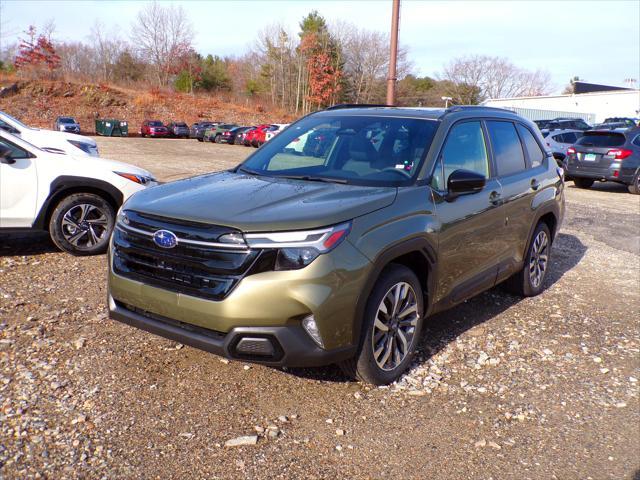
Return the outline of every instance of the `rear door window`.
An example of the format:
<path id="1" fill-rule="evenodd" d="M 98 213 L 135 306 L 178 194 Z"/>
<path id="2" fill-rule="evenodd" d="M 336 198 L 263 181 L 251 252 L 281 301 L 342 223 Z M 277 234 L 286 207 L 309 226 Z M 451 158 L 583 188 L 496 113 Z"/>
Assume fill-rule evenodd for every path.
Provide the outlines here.
<path id="1" fill-rule="evenodd" d="M 518 124 L 517 128 L 526 150 L 529 157 L 531 163 L 531 167 L 534 168 L 541 165 L 545 156 L 545 154 L 535 139 L 533 135 L 527 128 L 522 125 Z"/>
<path id="2" fill-rule="evenodd" d="M 496 164 L 498 176 L 507 176 L 517 173 L 526 169 L 526 165 L 522 145 L 519 138 L 513 123 L 502 121 L 487 121 L 487 125 Z"/>
<path id="3" fill-rule="evenodd" d="M 575 145 L 595 147 L 613 147 L 622 146 L 625 142 L 625 135 L 611 132 L 588 132 L 576 141 Z"/>

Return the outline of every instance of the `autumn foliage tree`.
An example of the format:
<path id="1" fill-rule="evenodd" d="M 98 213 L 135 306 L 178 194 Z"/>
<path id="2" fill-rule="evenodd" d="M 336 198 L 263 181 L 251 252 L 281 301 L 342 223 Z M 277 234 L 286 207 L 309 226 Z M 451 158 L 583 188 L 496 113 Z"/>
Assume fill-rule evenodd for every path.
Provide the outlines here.
<path id="1" fill-rule="evenodd" d="M 14 64 L 17 71 L 29 72 L 37 76 L 42 76 L 53 77 L 55 71 L 60 68 L 61 63 L 61 59 L 51 41 L 45 35 L 37 35 L 35 26 L 30 26 L 25 33 L 27 38 L 21 40 Z"/>
<path id="2" fill-rule="evenodd" d="M 302 54 L 306 59 L 306 66 L 308 77 L 308 92 L 306 98 L 310 105 L 319 108 L 329 105 L 339 92 L 341 86 L 340 82 L 341 72 L 335 65 L 332 57 L 328 49 L 324 48 L 317 33 L 312 32 L 303 36 L 300 45 L 300 50 Z"/>

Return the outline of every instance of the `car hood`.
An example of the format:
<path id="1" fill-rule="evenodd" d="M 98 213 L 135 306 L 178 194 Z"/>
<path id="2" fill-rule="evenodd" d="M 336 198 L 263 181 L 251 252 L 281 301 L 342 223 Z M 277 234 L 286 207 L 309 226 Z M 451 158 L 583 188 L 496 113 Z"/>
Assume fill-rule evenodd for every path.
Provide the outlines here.
<path id="1" fill-rule="evenodd" d="M 84 166 L 89 165 L 92 167 L 100 168 L 114 172 L 127 173 L 155 178 L 149 171 L 130 164 L 109 159 L 84 155 L 69 155 L 74 161 L 81 162 Z"/>
<path id="2" fill-rule="evenodd" d="M 227 172 L 221 172 L 173 182 L 139 192 L 128 200 L 124 208 L 153 215 L 190 221 L 234 227 L 245 232 L 277 231 L 313 228 L 339 223 L 385 207 L 393 203 L 397 192 L 396 187 L 370 187 L 287 179 Z"/>
<path id="3" fill-rule="evenodd" d="M 50 138 L 58 140 L 63 139 L 76 141 L 86 143 L 94 147 L 98 146 L 97 145 L 94 139 L 84 136 L 76 134 L 65 132 L 50 130 L 41 129 L 38 131 L 38 135 L 44 138 Z"/>

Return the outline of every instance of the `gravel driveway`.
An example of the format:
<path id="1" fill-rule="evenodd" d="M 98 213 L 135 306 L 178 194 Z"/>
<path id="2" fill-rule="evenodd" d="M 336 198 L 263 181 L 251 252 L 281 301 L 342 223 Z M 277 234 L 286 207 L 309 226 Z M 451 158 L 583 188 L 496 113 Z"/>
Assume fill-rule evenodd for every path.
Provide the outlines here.
<path id="1" fill-rule="evenodd" d="M 554 261 L 544 294 L 523 300 L 496 288 L 429 320 L 414 368 L 392 387 L 374 388 L 346 380 L 336 368 L 284 370 L 231 362 L 106 319 L 105 257 L 77 258 L 56 251 L 45 236 L 0 238 L 0 478 L 77 478 L 176 479 L 251 478 L 634 479 L 640 478 L 640 371 L 640 198 L 617 186 L 605 184 L 581 191 L 569 183 L 567 190 L 567 217 L 553 250 Z M 142 165 L 164 181 L 233 166 L 254 149 L 184 140 L 98 138 L 103 156 Z M 241 446 L 224 446 L 231 439 Z"/>

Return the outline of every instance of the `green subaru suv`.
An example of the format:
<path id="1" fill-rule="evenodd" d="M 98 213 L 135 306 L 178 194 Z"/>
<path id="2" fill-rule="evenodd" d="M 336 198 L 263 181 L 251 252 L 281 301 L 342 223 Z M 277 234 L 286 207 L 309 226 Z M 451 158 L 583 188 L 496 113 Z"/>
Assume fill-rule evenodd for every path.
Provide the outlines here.
<path id="1" fill-rule="evenodd" d="M 549 267 L 551 247 L 564 215 L 564 178 L 534 124 L 509 111 L 482 107 L 456 107 L 445 109 L 339 106 L 301 118 L 234 169 L 173 182 L 137 193 L 121 208 L 111 242 L 108 304 L 111 318 L 225 357 L 277 366 L 316 366 L 338 363 L 348 374 L 375 385 L 393 382 L 410 365 L 426 318 L 504 281 L 518 294 L 528 297 L 542 292 Z"/>

